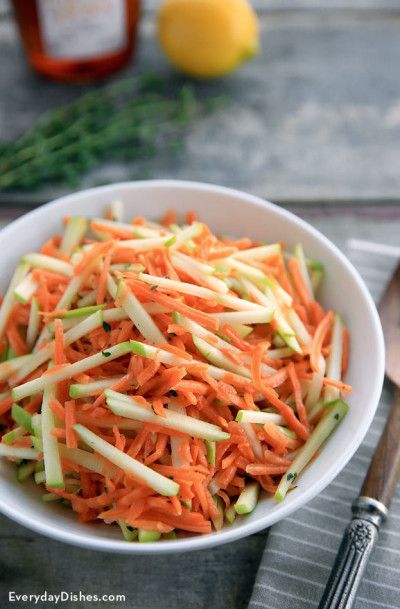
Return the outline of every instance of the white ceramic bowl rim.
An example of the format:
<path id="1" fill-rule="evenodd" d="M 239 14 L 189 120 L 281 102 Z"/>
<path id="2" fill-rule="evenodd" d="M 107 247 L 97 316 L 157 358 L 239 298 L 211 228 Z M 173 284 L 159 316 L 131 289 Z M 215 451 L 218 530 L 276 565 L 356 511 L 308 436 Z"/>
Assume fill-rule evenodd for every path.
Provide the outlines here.
<path id="1" fill-rule="evenodd" d="M 370 330 L 374 333 L 374 340 L 377 347 L 376 359 L 378 367 L 376 371 L 376 378 L 370 398 L 371 406 L 367 414 L 360 422 L 352 442 L 343 451 L 340 456 L 325 472 L 314 485 L 308 487 L 295 499 L 289 504 L 282 503 L 279 513 L 272 516 L 268 513 L 253 522 L 243 521 L 240 527 L 223 529 L 218 533 L 155 543 L 140 544 L 128 543 L 122 540 L 86 537 L 47 525 L 38 518 L 29 517 L 29 526 L 23 510 L 16 511 L 7 503 L 7 497 L 0 497 L 0 509 L 2 513 L 18 523 L 53 539 L 94 550 L 132 554 L 159 554 L 200 550 L 236 540 L 257 532 L 288 516 L 320 493 L 341 471 L 360 445 L 373 419 L 380 397 L 384 375 L 384 343 L 380 320 L 370 293 L 356 270 L 340 250 L 316 229 L 290 212 L 258 197 L 239 191 L 211 184 L 176 180 L 147 180 L 143 181 L 118 183 L 85 190 L 65 196 L 29 212 L 1 230 L 0 237 L 5 237 L 10 230 L 14 231 L 19 224 L 23 225 L 28 217 L 32 219 L 42 214 L 44 210 L 56 207 L 67 208 L 69 202 L 77 201 L 82 195 L 93 194 L 106 194 L 110 191 L 110 198 L 115 189 L 121 187 L 136 188 L 145 187 L 149 189 L 169 188 L 208 192 L 227 195 L 231 198 L 245 200 L 247 204 L 271 209 L 276 215 L 297 223 L 306 232 L 327 247 L 345 265 L 353 280 L 362 294 L 373 324 Z"/>

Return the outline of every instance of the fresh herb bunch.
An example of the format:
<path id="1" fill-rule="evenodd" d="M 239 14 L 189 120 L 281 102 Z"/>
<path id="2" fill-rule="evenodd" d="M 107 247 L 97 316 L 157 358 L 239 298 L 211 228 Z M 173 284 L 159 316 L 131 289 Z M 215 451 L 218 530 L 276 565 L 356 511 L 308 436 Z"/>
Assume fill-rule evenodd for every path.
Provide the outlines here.
<path id="1" fill-rule="evenodd" d="M 179 151 L 185 130 L 194 119 L 205 114 L 221 98 L 215 98 L 206 102 L 200 102 L 195 96 L 193 87 L 187 84 L 172 92 L 167 82 L 153 74 L 146 74 L 136 78 L 125 79 L 85 94 L 69 105 L 52 111 L 43 116 L 30 130 L 14 142 L 0 142 L 0 190 L 33 190 L 51 182 L 67 183 L 72 186 L 77 184 L 80 176 L 105 159 L 138 160 L 148 159 L 167 149 L 174 153 Z"/>

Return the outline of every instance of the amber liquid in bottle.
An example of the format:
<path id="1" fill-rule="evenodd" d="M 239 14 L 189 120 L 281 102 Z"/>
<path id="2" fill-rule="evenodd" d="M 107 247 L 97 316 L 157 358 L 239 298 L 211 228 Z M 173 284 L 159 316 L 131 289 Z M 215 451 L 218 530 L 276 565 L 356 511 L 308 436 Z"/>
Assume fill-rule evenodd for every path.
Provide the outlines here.
<path id="1" fill-rule="evenodd" d="M 136 30 L 139 12 L 139 0 L 12 0 L 15 16 L 26 51 L 29 63 L 38 72 L 48 77 L 66 81 L 88 81 L 104 77 L 120 69 L 129 61 L 135 46 Z"/>

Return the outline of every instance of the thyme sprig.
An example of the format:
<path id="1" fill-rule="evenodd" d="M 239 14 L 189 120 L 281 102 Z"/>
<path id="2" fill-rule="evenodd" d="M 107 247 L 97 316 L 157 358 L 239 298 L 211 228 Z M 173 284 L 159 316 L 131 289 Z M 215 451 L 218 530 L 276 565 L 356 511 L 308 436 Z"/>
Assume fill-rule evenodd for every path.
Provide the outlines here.
<path id="1" fill-rule="evenodd" d="M 129 161 L 149 159 L 166 150 L 176 154 L 181 148 L 183 136 L 188 125 L 215 105 L 219 98 L 203 102 L 196 99 L 193 87 L 186 84 L 172 90 L 168 83 L 153 74 L 145 74 L 140 77 L 124 79 L 85 94 L 69 105 L 54 110 L 41 117 L 29 131 L 13 142 L 0 142 L 0 190 L 12 190 L 37 189 L 48 183 L 67 183 L 72 186 L 77 184 L 80 176 L 105 160 L 114 159 Z"/>

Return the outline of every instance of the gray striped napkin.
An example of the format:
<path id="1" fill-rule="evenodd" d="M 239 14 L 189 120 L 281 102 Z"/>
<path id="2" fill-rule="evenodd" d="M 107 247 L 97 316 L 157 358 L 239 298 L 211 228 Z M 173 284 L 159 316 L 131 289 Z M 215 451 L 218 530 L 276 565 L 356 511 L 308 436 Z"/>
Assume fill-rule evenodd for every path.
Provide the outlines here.
<path id="1" fill-rule="evenodd" d="M 345 469 L 318 497 L 289 517 L 275 525 L 270 531 L 248 609 L 309 609 L 317 606 L 321 597 L 343 535 L 343 531 L 350 519 L 350 506 L 359 490 L 384 424 L 391 402 L 390 388 L 385 386 L 377 413 L 365 440 Z M 400 491 L 399 487 L 388 519 L 382 530 L 362 583 L 356 603 L 356 609 L 400 609 Z M 349 257 L 362 275 L 377 303 L 398 261 L 394 258 L 358 250 L 350 250 Z"/>

